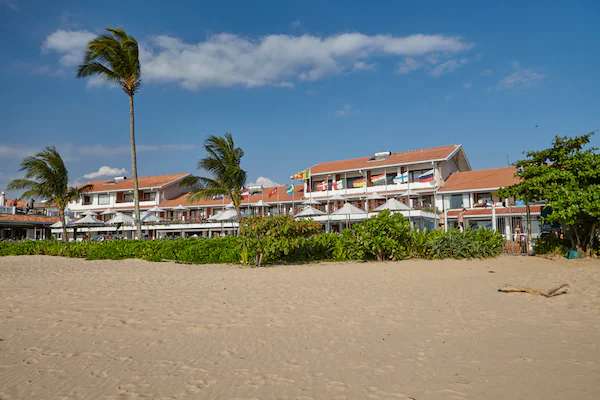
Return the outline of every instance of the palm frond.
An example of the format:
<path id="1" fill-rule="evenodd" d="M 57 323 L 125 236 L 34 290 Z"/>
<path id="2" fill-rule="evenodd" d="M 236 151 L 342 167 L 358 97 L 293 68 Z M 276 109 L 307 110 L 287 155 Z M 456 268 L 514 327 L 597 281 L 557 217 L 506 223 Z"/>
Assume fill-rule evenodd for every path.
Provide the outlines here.
<path id="1" fill-rule="evenodd" d="M 241 201 L 241 188 L 245 185 L 247 177 L 246 173 L 241 167 L 241 159 L 244 153 L 242 149 L 235 146 L 235 143 L 231 134 L 227 133 L 223 136 L 209 136 L 204 143 L 204 147 L 206 152 L 206 156 L 198 162 L 198 167 L 206 171 L 209 176 L 194 177 L 194 182 L 199 188 L 192 193 L 191 199 L 204 198 L 219 195 L 228 195 L 237 208 Z"/>
<path id="2" fill-rule="evenodd" d="M 141 84 L 141 71 L 139 59 L 139 49 L 138 42 L 121 28 L 107 28 L 107 34 L 100 35 L 88 43 L 83 62 L 78 68 L 77 73 L 77 77 L 82 78 L 93 76 L 101 76 L 110 81 L 117 82 L 128 95 L 133 96 Z"/>

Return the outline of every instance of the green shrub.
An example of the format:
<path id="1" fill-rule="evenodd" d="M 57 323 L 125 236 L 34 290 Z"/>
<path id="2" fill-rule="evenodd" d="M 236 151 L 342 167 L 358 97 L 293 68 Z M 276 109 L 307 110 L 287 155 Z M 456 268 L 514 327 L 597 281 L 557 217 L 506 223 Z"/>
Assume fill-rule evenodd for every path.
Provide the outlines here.
<path id="1" fill-rule="evenodd" d="M 302 250 L 309 243 L 304 240 L 321 232 L 321 224 L 310 220 L 295 220 L 289 216 L 273 216 L 271 217 L 251 217 L 243 219 L 240 226 L 241 250 L 241 262 L 248 265 L 252 262 L 257 266 L 278 261 L 286 261 L 292 259 L 297 255 L 311 253 L 306 249 Z"/>
<path id="2" fill-rule="evenodd" d="M 401 260 L 408 257 L 411 238 L 410 229 L 410 225 L 407 219 L 400 214 L 392 214 L 387 210 L 382 212 L 375 217 L 354 225 L 351 229 L 343 232 L 343 238 L 341 246 L 345 249 L 339 249 L 338 256 L 343 259 L 377 259 L 378 261 L 391 260 Z"/>
<path id="3" fill-rule="evenodd" d="M 500 233 L 491 230 L 480 228 L 482 229 L 467 229 L 463 232 L 456 230 L 451 230 L 447 232 L 438 231 L 434 231 L 423 233 L 417 235 L 413 234 L 413 251 L 418 251 L 418 256 L 423 258 L 432 259 L 438 259 L 453 258 L 457 259 L 468 258 L 480 258 L 493 257 L 497 256 L 501 253 L 504 239 Z"/>
<path id="4" fill-rule="evenodd" d="M 240 259 L 239 255 L 240 241 L 238 237 L 220 237 L 208 239 L 187 239 L 146 241 L 118 240 L 99 242 L 73 242 L 65 243 L 57 241 L 38 241 L 0 242 L 0 256 L 13 255 L 45 255 L 84 258 L 92 260 L 109 259 L 114 260 L 130 258 L 137 258 L 152 261 L 162 261 L 166 260 L 187 263 L 201 264 L 210 263 L 239 263 Z"/>
<path id="5" fill-rule="evenodd" d="M 261 265 L 269 263 L 292 263 L 328 260 L 399 260 L 411 257 L 430 259 L 457 258 L 480 258 L 497 256 L 502 252 L 503 239 L 501 234 L 485 229 L 458 231 L 410 231 L 409 223 L 402 215 L 383 212 L 376 217 L 354 225 L 341 233 L 322 233 L 320 224 L 312 221 L 297 221 L 287 216 L 246 218 L 242 221 L 240 237 L 194 238 L 170 240 L 136 241 L 120 240 L 97 242 L 24 241 L 20 242 L 0 242 L 0 256 L 13 255 L 45 255 L 97 259 L 115 259 L 136 258 L 151 261 L 171 261 L 196 264 L 217 263 L 235 263 Z M 543 241 L 535 244 L 542 250 Z"/>
<path id="6" fill-rule="evenodd" d="M 570 247 L 569 241 L 560 238 L 552 234 L 548 234 L 550 235 L 545 235 L 535 240 L 534 244 L 534 248 L 535 254 L 544 255 L 550 255 L 565 256 Z"/>

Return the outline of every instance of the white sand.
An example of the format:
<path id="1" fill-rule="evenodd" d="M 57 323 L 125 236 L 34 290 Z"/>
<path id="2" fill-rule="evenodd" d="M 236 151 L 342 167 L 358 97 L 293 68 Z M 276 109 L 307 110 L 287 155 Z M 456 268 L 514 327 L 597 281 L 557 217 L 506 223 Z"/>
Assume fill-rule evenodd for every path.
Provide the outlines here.
<path id="1" fill-rule="evenodd" d="M 224 266 L 193 266 L 135 261 L 90 261 L 45 257 L 0 257 L 0 399 L 463 399 L 600 399 L 600 261 L 550 261 L 536 258 L 506 257 L 484 261 L 412 261 L 384 264 L 337 264 L 247 269 Z M 496 289 L 506 284 L 546 288 L 569 282 L 572 290 L 566 295 L 548 299 L 527 294 L 501 294 Z"/>

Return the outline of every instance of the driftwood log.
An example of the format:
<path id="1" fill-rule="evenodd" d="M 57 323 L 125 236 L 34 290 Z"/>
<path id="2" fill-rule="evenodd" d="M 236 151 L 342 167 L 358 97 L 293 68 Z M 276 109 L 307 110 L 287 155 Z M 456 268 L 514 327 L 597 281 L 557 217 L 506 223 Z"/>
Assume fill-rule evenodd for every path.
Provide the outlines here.
<path id="1" fill-rule="evenodd" d="M 547 298 L 565 294 L 567 293 L 569 288 L 569 284 L 563 284 L 554 288 L 553 288 L 546 291 L 538 289 L 530 288 L 509 287 L 509 286 L 498 289 L 499 292 L 506 293 L 526 293 L 534 295 L 540 295 Z"/>

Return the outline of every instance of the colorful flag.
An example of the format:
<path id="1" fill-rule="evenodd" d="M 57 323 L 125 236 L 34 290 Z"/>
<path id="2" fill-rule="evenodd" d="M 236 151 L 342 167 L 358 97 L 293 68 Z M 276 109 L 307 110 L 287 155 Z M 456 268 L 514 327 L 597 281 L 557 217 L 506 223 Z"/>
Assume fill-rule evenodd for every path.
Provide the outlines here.
<path id="1" fill-rule="evenodd" d="M 352 182 L 352 188 L 358 188 L 365 187 L 366 183 L 366 180 L 363 178 L 359 178 L 361 179 L 357 179 L 353 181 Z"/>
<path id="2" fill-rule="evenodd" d="M 294 192 L 294 185 L 292 184 L 290 184 L 287 189 L 286 191 L 288 195 L 292 195 Z"/>
<path id="3" fill-rule="evenodd" d="M 307 180 L 311 178 L 311 172 L 310 168 L 302 171 L 298 172 L 290 177 L 293 180 Z"/>
<path id="4" fill-rule="evenodd" d="M 341 178 L 340 180 L 334 181 L 332 183 L 332 190 L 340 190 L 344 189 L 344 182 Z"/>
<path id="5" fill-rule="evenodd" d="M 405 172 L 400 174 L 393 178 L 393 183 L 397 184 L 401 184 L 408 183 L 408 171 Z"/>
<path id="6" fill-rule="evenodd" d="M 418 174 L 417 180 L 420 182 L 429 182 L 433 181 L 434 177 L 434 169 L 431 169 L 419 175 Z"/>
<path id="7" fill-rule="evenodd" d="M 268 196 L 270 197 L 274 195 L 278 192 L 278 187 L 273 187 L 269 192 Z"/>
<path id="8" fill-rule="evenodd" d="M 328 190 L 328 181 L 322 181 L 317 184 L 317 190 L 321 191 L 325 191 Z"/>
<path id="9" fill-rule="evenodd" d="M 291 176 L 290 179 L 295 180 L 302 180 L 304 175 L 304 171 L 299 171 Z"/>
<path id="10" fill-rule="evenodd" d="M 386 177 L 386 175 L 384 174 L 379 174 L 381 175 L 377 175 L 371 176 L 371 178 L 370 179 L 373 184 L 381 184 L 385 183 Z"/>

